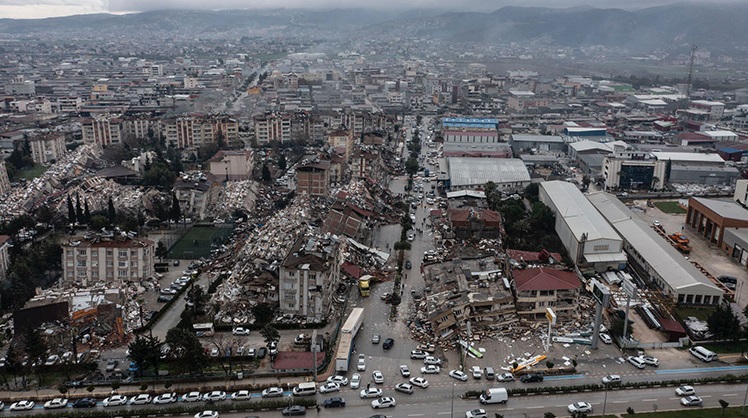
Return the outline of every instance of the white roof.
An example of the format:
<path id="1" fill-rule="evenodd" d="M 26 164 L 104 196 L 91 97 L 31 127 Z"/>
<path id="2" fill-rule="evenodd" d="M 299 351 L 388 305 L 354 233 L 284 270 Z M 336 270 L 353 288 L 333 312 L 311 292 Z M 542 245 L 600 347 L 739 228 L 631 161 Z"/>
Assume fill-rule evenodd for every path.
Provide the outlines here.
<path id="1" fill-rule="evenodd" d="M 530 182 L 530 175 L 523 161 L 519 159 L 491 158 L 448 157 L 447 162 L 449 169 L 450 182 L 453 187 L 477 185 L 483 185 L 490 181 L 500 184 L 505 183 Z"/>
<path id="2" fill-rule="evenodd" d="M 714 131 L 704 131 L 699 133 L 704 134 L 712 138 L 721 137 L 733 137 L 737 138 L 738 136 L 737 134 L 731 131 L 725 130 L 718 130 Z"/>
<path id="3" fill-rule="evenodd" d="M 701 100 L 694 100 L 693 99 L 692 104 L 696 104 L 708 106 L 723 106 L 726 105 L 722 102 L 717 101 Z"/>
<path id="4" fill-rule="evenodd" d="M 584 140 L 568 144 L 573 149 L 578 152 L 581 152 L 591 150 L 598 150 L 607 151 L 613 154 L 615 145 L 621 145 L 628 148 L 628 144 L 623 141 L 616 141 L 604 143 L 599 142 L 595 141 L 585 140 Z"/>
<path id="5" fill-rule="evenodd" d="M 587 233 L 587 241 L 602 239 L 621 241 L 621 238 L 589 201 L 584 196 L 577 186 L 568 182 L 555 180 L 539 183 L 541 187 L 551 200 L 551 208 L 555 208 L 556 216 L 562 218 L 578 241 L 582 241 L 582 235 Z"/>
<path id="6" fill-rule="evenodd" d="M 603 192 L 594 192 L 586 196 L 591 203 L 616 230 L 637 252 L 652 269 L 672 288 L 678 293 L 709 295 L 723 295 L 723 291 L 712 283 L 681 254 L 661 237 L 646 223 L 637 217 L 619 200 L 613 195 Z"/>
<path id="7" fill-rule="evenodd" d="M 542 142 L 559 143 L 563 143 L 563 140 L 561 136 L 553 135 L 543 135 L 521 134 L 512 134 L 511 138 L 513 142 L 514 141 L 529 142 Z"/>
<path id="8" fill-rule="evenodd" d="M 716 153 L 696 153 L 674 152 L 651 152 L 652 156 L 659 160 L 670 160 L 674 162 L 701 162 L 724 163 L 724 159 Z"/>
<path id="9" fill-rule="evenodd" d="M 666 106 L 667 104 L 664 100 L 660 99 L 650 99 L 646 100 L 640 100 L 640 103 L 651 106 Z"/>

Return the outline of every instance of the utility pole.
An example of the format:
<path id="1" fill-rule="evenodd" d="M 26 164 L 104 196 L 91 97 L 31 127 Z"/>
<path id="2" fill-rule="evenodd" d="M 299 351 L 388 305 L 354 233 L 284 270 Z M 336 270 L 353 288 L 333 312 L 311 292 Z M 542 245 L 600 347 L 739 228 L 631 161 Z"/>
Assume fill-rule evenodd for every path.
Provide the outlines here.
<path id="1" fill-rule="evenodd" d="M 687 82 L 686 100 L 690 100 L 691 90 L 692 89 L 693 71 L 695 56 L 696 51 L 698 47 L 695 43 L 691 47 L 691 51 L 687 77 L 686 84 Z"/>

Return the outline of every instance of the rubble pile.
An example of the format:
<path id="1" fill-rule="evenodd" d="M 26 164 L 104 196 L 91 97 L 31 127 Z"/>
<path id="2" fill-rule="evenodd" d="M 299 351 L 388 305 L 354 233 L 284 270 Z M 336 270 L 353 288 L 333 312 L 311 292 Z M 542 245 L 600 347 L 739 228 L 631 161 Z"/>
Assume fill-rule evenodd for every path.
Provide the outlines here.
<path id="1" fill-rule="evenodd" d="M 27 213 L 42 204 L 47 204 L 47 198 L 55 198 L 62 194 L 65 187 L 72 179 L 78 178 L 88 173 L 89 169 L 102 153 L 101 147 L 97 145 L 84 145 L 62 157 L 44 173 L 40 176 L 25 184 L 14 188 L 5 196 L 0 199 L 0 211 L 2 219 L 6 220 Z"/>
<path id="2" fill-rule="evenodd" d="M 79 196 L 82 202 L 88 202 L 91 211 L 104 210 L 107 208 L 109 197 L 114 202 L 118 211 L 123 211 L 132 214 L 137 214 L 144 205 L 143 200 L 145 193 L 139 188 L 135 188 L 123 186 L 113 181 L 104 179 L 100 177 L 90 177 L 77 186 L 69 190 L 65 196 Z M 58 203 L 59 210 L 66 210 L 64 205 L 65 199 L 61 197 Z"/>
<path id="3" fill-rule="evenodd" d="M 215 218 L 226 218 L 236 209 L 240 209 L 249 212 L 253 210 L 258 195 L 259 187 L 257 183 L 251 180 L 244 180 L 240 181 L 229 181 L 225 186 L 218 194 L 217 198 L 213 202 L 206 212 Z"/>

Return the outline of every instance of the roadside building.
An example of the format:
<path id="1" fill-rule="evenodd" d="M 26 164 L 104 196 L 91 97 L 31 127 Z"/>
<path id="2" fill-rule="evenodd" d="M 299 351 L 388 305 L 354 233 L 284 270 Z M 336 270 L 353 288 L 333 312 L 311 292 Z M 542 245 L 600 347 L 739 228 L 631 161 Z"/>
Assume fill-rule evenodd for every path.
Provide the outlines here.
<path id="1" fill-rule="evenodd" d="M 254 168 L 254 153 L 250 150 L 239 150 L 235 151 L 229 150 L 220 150 L 209 160 L 210 168 L 210 172 L 215 178 L 230 181 L 237 181 L 250 179 Z"/>
<path id="2" fill-rule="evenodd" d="M 579 298 L 582 286 L 581 280 L 574 271 L 557 269 L 550 267 L 536 267 L 538 268 L 517 269 L 511 270 L 516 294 L 516 307 L 517 313 L 520 317 L 531 320 L 545 320 L 547 308 L 552 308 L 558 317 L 567 318 L 578 316 Z"/>
<path id="3" fill-rule="evenodd" d="M 10 237 L 6 235 L 0 235 L 0 281 L 4 281 L 6 277 L 6 273 L 10 266 L 10 262 L 9 249 L 11 245 L 9 241 Z"/>
<path id="4" fill-rule="evenodd" d="M 448 218 L 451 227 L 451 231 L 456 239 L 495 239 L 501 237 L 502 233 L 502 228 L 501 215 L 497 212 L 489 209 L 469 208 L 462 208 L 458 209 L 448 209 Z"/>
<path id="5" fill-rule="evenodd" d="M 303 162 L 297 166 L 295 170 L 296 178 L 296 193 L 306 193 L 313 196 L 326 196 L 329 194 L 330 176 L 330 161 L 316 159 L 312 161 Z"/>
<path id="6" fill-rule="evenodd" d="M 641 277 L 660 290 L 662 295 L 673 303 L 692 305 L 716 305 L 722 302 L 723 291 L 709 279 L 647 224 L 641 220 L 627 207 L 613 195 L 602 192 L 587 194 L 587 198 L 624 240 L 624 250 L 628 256 L 628 263 L 638 270 Z"/>
<path id="7" fill-rule="evenodd" d="M 65 138 L 64 134 L 60 133 L 48 133 L 34 136 L 29 138 L 29 145 L 31 149 L 32 158 L 36 164 L 47 164 L 55 161 L 61 158 L 66 153 Z"/>
<path id="8" fill-rule="evenodd" d="M 482 189 L 488 181 L 496 183 L 498 191 L 506 193 L 513 193 L 524 189 L 530 182 L 529 171 L 522 160 L 509 158 L 490 158 L 450 157 L 446 159 L 448 170 L 448 177 L 445 182 L 445 186 L 451 191 Z"/>
<path id="9" fill-rule="evenodd" d="M 585 197 L 579 189 L 572 183 L 561 181 L 548 181 L 540 183 L 539 196 L 540 201 L 549 207 L 555 215 L 555 229 L 571 258 L 582 270 L 591 269 L 597 272 L 602 272 L 611 269 L 619 270 L 626 267 L 626 256 L 623 251 L 623 240 Z"/>
<path id="10" fill-rule="evenodd" d="M 196 219 L 204 219 L 206 209 L 210 201 L 213 187 L 217 180 L 212 175 L 199 172 L 192 172 L 186 173 L 181 177 L 176 179 L 173 188 L 175 194 L 179 202 L 181 214 L 185 217 L 192 217 Z"/>
<path id="11" fill-rule="evenodd" d="M 709 242 L 713 243 L 722 248 L 725 229 L 730 228 L 744 228 L 748 227 L 748 210 L 744 208 L 732 201 L 724 200 L 719 200 L 696 197 L 690 197 L 688 203 L 688 211 L 686 217 L 686 224 L 695 229 L 695 231 L 705 237 Z"/>
<path id="12" fill-rule="evenodd" d="M 335 294 L 341 277 L 340 272 L 342 247 L 338 236 L 326 234 L 321 236 L 309 235 L 300 237 L 294 244 L 291 250 L 281 264 L 279 276 L 279 292 L 280 310 L 285 314 L 299 315 L 317 323 L 327 317 L 331 304 L 332 299 Z"/>
<path id="13" fill-rule="evenodd" d="M 132 237 L 126 234 L 117 232 L 107 232 L 90 236 L 71 239 L 62 244 L 63 283 L 67 286 L 79 286 L 86 287 L 101 282 L 120 286 L 126 281 L 139 281 L 151 276 L 154 262 L 155 243 L 151 240 Z"/>

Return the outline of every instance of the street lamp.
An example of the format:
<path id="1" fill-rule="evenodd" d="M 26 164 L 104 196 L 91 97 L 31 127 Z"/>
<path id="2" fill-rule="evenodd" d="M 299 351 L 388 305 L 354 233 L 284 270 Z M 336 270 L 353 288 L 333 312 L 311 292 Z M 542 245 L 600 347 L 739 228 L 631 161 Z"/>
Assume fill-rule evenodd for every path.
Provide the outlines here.
<path id="1" fill-rule="evenodd" d="M 608 383 L 604 383 L 604 402 L 603 409 L 602 418 L 605 418 L 606 409 L 607 403 L 607 399 Z"/>
<path id="2" fill-rule="evenodd" d="M 454 418 L 454 396 L 455 384 L 454 381 L 452 387 L 451 404 L 451 408 L 450 417 L 453 418 Z"/>

